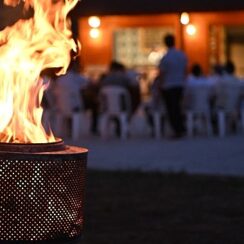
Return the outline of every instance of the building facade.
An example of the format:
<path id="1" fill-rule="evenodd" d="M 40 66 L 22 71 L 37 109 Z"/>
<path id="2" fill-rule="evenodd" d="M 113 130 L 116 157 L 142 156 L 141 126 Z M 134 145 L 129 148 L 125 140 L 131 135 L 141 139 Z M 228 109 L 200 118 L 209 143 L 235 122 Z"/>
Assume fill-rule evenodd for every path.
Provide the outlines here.
<path id="1" fill-rule="evenodd" d="M 88 17 L 83 17 L 79 19 L 79 37 L 82 47 L 80 59 L 84 68 L 96 68 L 105 69 L 111 60 L 115 59 L 122 62 L 129 67 L 147 68 L 156 65 L 158 58 L 164 53 L 165 49 L 162 42 L 162 38 L 165 34 L 170 32 L 175 34 L 177 43 L 177 47 L 183 49 L 186 53 L 189 59 L 189 67 L 194 63 L 200 63 L 205 73 L 209 73 L 212 65 L 218 63 L 224 63 L 228 58 L 236 62 L 238 74 L 244 76 L 244 11 L 226 11 L 224 12 L 190 12 L 189 17 L 190 21 L 188 25 L 181 24 L 179 13 L 140 15 L 110 15 L 100 17 L 101 22 L 98 36 L 94 38 L 90 34 L 91 28 L 88 23 Z M 194 31 L 188 30 L 190 24 Z"/>

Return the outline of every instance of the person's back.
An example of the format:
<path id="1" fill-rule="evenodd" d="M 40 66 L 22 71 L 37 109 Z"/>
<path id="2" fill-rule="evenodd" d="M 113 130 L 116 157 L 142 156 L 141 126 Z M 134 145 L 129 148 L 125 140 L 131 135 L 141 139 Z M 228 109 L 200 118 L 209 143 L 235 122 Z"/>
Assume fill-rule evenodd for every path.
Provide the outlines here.
<path id="1" fill-rule="evenodd" d="M 222 65 L 218 64 L 217 64 L 213 66 L 212 71 L 208 76 L 209 83 L 215 87 L 221 79 L 221 78 L 223 74 L 223 69 Z"/>
<path id="2" fill-rule="evenodd" d="M 184 83 L 186 74 L 186 70 L 187 60 L 185 55 L 182 51 L 173 47 L 168 50 L 168 51 L 162 59 L 159 65 L 159 70 L 163 73 L 163 77 L 162 87 L 165 88 L 180 87 L 184 86 Z"/>
<path id="3" fill-rule="evenodd" d="M 194 111 L 204 112 L 208 112 L 210 108 L 210 99 L 213 94 L 212 88 L 212 84 L 210 83 L 208 78 L 204 75 L 201 66 L 198 64 L 194 64 L 191 69 L 191 73 L 188 77 L 186 84 L 185 91 L 185 107 Z"/>
<path id="4" fill-rule="evenodd" d="M 235 68 L 232 62 L 227 62 L 225 66 L 225 72 L 223 76 L 221 78 L 216 86 L 216 104 L 217 108 L 221 108 L 229 110 L 235 109 L 233 108 L 238 105 L 239 100 L 241 93 L 241 84 L 239 79 L 235 76 L 234 71 L 235 73 Z"/>
<path id="5" fill-rule="evenodd" d="M 130 80 L 125 71 L 125 69 L 123 65 L 115 61 L 112 61 L 110 65 L 110 69 L 108 73 L 101 81 L 101 86 L 121 86 L 127 89 L 129 88 L 130 84 Z"/>
<path id="6" fill-rule="evenodd" d="M 129 80 L 125 74 L 121 72 L 112 72 L 108 74 L 102 81 L 102 86 L 111 86 L 109 85 L 115 86 L 119 86 L 123 87 L 128 88 L 129 84 Z"/>
<path id="7" fill-rule="evenodd" d="M 207 86 L 212 86 L 212 83 L 203 73 L 201 65 L 196 63 L 195 65 L 194 63 L 191 69 L 191 72 L 188 76 L 186 82 L 186 87 L 197 86 L 202 86 L 200 85 Z"/>
<path id="8" fill-rule="evenodd" d="M 116 61 L 112 61 L 110 65 L 110 69 L 108 73 L 101 81 L 101 87 L 110 86 L 117 86 L 125 88 L 128 92 L 130 97 L 131 103 L 131 115 L 135 112 L 138 107 L 140 103 L 140 92 L 139 87 L 135 82 L 135 81 L 132 82 L 131 78 L 126 71 L 126 69 L 124 65 Z"/>

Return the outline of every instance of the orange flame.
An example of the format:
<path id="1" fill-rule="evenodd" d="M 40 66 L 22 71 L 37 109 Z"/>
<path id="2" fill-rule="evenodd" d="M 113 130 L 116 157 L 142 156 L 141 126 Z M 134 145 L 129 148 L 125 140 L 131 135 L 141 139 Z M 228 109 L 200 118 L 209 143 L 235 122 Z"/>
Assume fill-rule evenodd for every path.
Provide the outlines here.
<path id="1" fill-rule="evenodd" d="M 26 20 L 20 20 L 12 26 L 6 28 L 0 32 L 0 115 L 0 142 L 28 143 L 40 143 L 55 142 L 56 140 L 51 132 L 47 134 L 41 123 L 43 110 L 40 105 L 44 91 L 46 87 L 40 75 L 43 70 L 49 68 L 59 68 L 57 75 L 65 74 L 71 60 L 71 51 L 77 52 L 77 46 L 75 42 L 71 37 L 70 23 L 67 17 L 68 13 L 76 4 L 79 0 L 25 0 L 24 5 L 26 9 L 30 7 L 34 8 L 34 14 L 33 18 Z M 15 6 L 21 1 L 19 0 L 4 0 L 4 4 Z"/>

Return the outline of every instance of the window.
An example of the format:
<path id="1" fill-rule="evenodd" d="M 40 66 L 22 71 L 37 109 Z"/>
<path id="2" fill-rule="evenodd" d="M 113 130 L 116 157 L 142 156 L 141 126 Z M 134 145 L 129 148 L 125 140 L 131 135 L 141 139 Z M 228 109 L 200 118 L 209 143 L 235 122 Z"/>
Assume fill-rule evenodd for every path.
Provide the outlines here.
<path id="1" fill-rule="evenodd" d="M 157 65 L 159 60 L 165 52 L 165 47 L 162 42 L 162 37 L 169 33 L 173 33 L 174 31 L 173 27 L 163 27 L 159 28 L 122 28 L 115 31 L 114 35 L 114 39 L 113 58 L 123 63 L 128 67 L 148 66 L 153 65 Z"/>

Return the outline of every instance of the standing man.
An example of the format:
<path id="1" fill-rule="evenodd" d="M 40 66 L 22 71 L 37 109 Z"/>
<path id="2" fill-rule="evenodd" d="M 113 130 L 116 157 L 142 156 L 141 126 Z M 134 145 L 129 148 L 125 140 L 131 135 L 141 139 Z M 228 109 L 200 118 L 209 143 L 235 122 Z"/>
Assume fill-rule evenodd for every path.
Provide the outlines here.
<path id="1" fill-rule="evenodd" d="M 187 69 L 187 58 L 185 54 L 181 51 L 175 48 L 175 37 L 171 34 L 169 34 L 164 37 L 164 42 L 169 50 L 167 52 L 160 61 L 159 66 L 159 77 L 161 85 L 162 93 L 166 108 L 170 124 L 172 128 L 174 133 L 172 136 L 174 138 L 179 138 L 183 136 L 184 130 L 184 126 L 181 108 L 181 101 L 182 103 L 184 84 L 186 79 Z"/>

